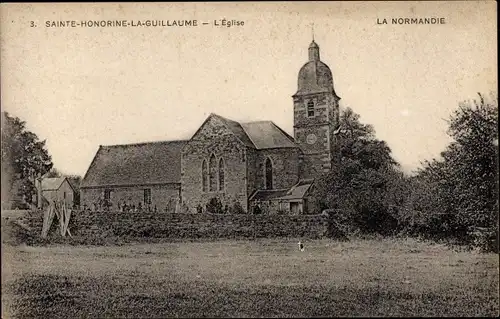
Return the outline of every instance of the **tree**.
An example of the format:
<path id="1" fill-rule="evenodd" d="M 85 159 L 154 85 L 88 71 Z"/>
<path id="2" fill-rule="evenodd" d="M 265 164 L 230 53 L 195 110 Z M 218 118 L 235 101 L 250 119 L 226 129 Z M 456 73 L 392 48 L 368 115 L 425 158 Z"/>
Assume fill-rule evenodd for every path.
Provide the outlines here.
<path id="1" fill-rule="evenodd" d="M 461 102 L 458 109 L 450 116 L 448 134 L 454 139 L 441 154 L 441 158 L 425 162 L 419 173 L 419 179 L 424 182 L 426 189 L 433 195 L 423 194 L 433 207 L 431 211 L 434 217 L 441 216 L 441 228 L 448 227 L 455 236 L 466 241 L 470 240 L 469 232 L 471 228 L 482 227 L 496 230 L 498 217 L 498 200 L 497 196 L 498 176 L 498 97 L 492 95 L 488 100 L 480 93 L 477 100 Z M 442 223 L 444 218 L 447 223 Z"/>
<path id="2" fill-rule="evenodd" d="M 53 168 L 48 172 L 45 175 L 45 177 L 50 178 L 62 177 L 62 175 L 55 167 L 51 167 Z"/>
<path id="3" fill-rule="evenodd" d="M 333 209 L 345 216 L 336 216 L 341 220 L 364 232 L 383 232 L 393 229 L 393 225 L 396 221 L 389 213 L 389 203 L 386 194 L 392 178 L 396 178 L 398 165 L 391 155 L 391 150 L 385 142 L 378 140 L 375 136 L 375 132 L 372 126 L 363 124 L 359 120 L 360 116 L 348 108 L 340 116 L 339 126 L 336 131 L 334 160 L 331 171 L 317 180 L 314 193 L 315 200 L 321 209 Z"/>
<path id="4" fill-rule="evenodd" d="M 360 122 L 360 115 L 356 113 L 350 108 L 346 108 L 341 114 L 339 118 L 339 126 L 336 132 L 336 158 L 340 163 L 353 162 L 358 164 L 362 167 L 376 169 L 385 168 L 393 166 L 398 166 L 398 163 L 392 158 L 390 149 L 385 141 L 381 141 L 376 138 L 374 129 L 372 125 L 364 124 Z"/>
<path id="5" fill-rule="evenodd" d="M 2 175 L 7 175 L 2 177 L 2 197 L 11 200 L 19 197 L 27 203 L 31 203 L 34 194 L 36 193 L 34 184 L 35 178 L 48 172 L 53 166 L 51 158 L 45 146 L 45 141 L 40 141 L 36 134 L 26 130 L 26 123 L 17 117 L 12 117 L 6 112 L 2 112 L 1 138 L 2 142 L 1 147 Z"/>
<path id="6" fill-rule="evenodd" d="M 479 100 L 475 100 L 471 103 L 467 102 L 462 103 L 452 116 L 450 122 L 449 134 L 455 140 L 448 148 L 443 155 L 445 163 L 449 165 L 448 172 L 453 181 L 455 193 L 459 195 L 456 199 L 456 205 L 459 211 L 459 215 L 468 226 L 474 226 L 491 227 L 496 221 L 496 211 L 498 207 L 497 192 L 498 172 L 497 168 L 498 150 L 498 98 L 496 97 L 489 101 L 485 100 L 483 96 L 479 93 Z"/>

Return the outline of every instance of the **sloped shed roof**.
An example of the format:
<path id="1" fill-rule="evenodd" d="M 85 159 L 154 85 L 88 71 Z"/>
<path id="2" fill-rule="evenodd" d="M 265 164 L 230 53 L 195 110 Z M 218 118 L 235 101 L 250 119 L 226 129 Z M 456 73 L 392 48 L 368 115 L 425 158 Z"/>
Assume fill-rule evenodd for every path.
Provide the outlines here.
<path id="1" fill-rule="evenodd" d="M 66 178 L 67 177 L 55 177 L 53 178 L 43 178 L 41 182 L 42 189 L 43 191 L 54 190 L 58 190 Z"/>
<path id="2" fill-rule="evenodd" d="M 301 185 L 295 186 L 291 189 L 289 191 L 286 195 L 279 198 L 279 199 L 284 200 L 296 199 L 300 199 L 304 198 L 304 197 L 311 186 L 311 184 L 304 184 L 306 185 Z"/>
<path id="3" fill-rule="evenodd" d="M 314 181 L 313 179 L 306 179 L 298 181 L 298 183 L 289 189 L 271 190 L 258 190 L 251 196 L 250 201 L 265 201 L 286 200 L 301 199 L 305 197 L 308 191 L 312 185 Z"/>
<path id="4" fill-rule="evenodd" d="M 181 149 L 188 141 L 168 141 L 166 142 L 155 142 L 135 144 L 106 146 L 101 146 L 94 158 L 81 184 L 81 188 L 91 187 L 114 186 L 158 184 L 180 183 L 181 177 Z"/>

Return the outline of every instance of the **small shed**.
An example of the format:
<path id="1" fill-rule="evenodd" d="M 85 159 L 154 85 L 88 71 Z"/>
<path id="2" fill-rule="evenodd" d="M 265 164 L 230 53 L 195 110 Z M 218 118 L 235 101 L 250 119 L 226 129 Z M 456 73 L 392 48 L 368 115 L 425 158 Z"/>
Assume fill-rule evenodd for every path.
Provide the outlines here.
<path id="1" fill-rule="evenodd" d="M 315 207 L 309 207 L 308 202 L 308 197 L 309 191 L 313 184 L 314 180 L 312 179 L 305 179 L 298 182 L 298 183 L 289 189 L 275 190 L 257 190 L 250 198 L 250 206 L 255 209 L 258 205 L 259 209 L 269 213 L 275 213 L 280 212 L 293 214 L 293 215 L 309 213 L 314 211 Z"/>
<path id="2" fill-rule="evenodd" d="M 66 206 L 70 208 L 74 206 L 75 191 L 73 187 L 69 181 L 66 177 L 57 177 L 53 178 L 43 178 L 39 184 L 37 188 L 39 188 L 39 193 L 41 190 L 41 208 L 45 208 L 50 203 L 54 201 L 60 202 L 64 202 Z"/>

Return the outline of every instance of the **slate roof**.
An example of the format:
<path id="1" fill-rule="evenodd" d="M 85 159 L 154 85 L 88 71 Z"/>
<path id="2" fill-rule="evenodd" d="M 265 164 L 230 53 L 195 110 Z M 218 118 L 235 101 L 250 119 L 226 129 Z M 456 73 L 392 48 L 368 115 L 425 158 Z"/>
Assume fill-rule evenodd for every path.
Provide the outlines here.
<path id="1" fill-rule="evenodd" d="M 211 115 L 216 117 L 224 123 L 228 128 L 230 130 L 235 134 L 237 138 L 241 140 L 247 147 L 255 148 L 255 146 L 250 139 L 244 130 L 241 124 L 237 122 L 223 117 L 216 114 Z"/>
<path id="2" fill-rule="evenodd" d="M 280 197 L 280 200 L 303 199 L 304 197 L 311 186 L 311 184 L 304 184 L 302 185 L 297 185 L 291 188 L 288 193 L 284 196 Z"/>
<path id="3" fill-rule="evenodd" d="M 271 121 L 260 121 L 256 122 L 243 123 L 241 124 L 245 132 L 253 143 L 257 149 L 280 148 L 297 148 L 298 146 L 294 141 L 294 139 L 275 124 Z"/>
<path id="4" fill-rule="evenodd" d="M 104 146 L 100 146 L 81 184 L 81 188 L 109 186 L 115 186 L 138 185 L 159 184 L 180 183 L 181 177 L 181 150 L 188 141 L 167 141 L 165 142 L 154 142 L 135 144 Z"/>
<path id="5" fill-rule="evenodd" d="M 251 196 L 250 200 L 266 201 L 281 200 L 287 200 L 300 199 L 304 198 L 307 192 L 312 185 L 314 179 L 304 179 L 306 180 L 301 180 L 295 185 L 289 189 L 281 190 L 258 190 Z"/>
<path id="6" fill-rule="evenodd" d="M 248 147 L 259 149 L 280 148 L 298 148 L 299 146 L 295 143 L 293 138 L 271 121 L 260 121 L 244 123 L 239 123 L 215 114 L 211 116 L 215 116 L 219 119 Z"/>
<path id="7" fill-rule="evenodd" d="M 81 188 L 113 186 L 163 184 L 176 183 L 181 183 L 181 156 L 182 148 L 190 141 L 164 141 L 160 142 L 104 146 L 100 146 L 81 184 Z M 279 148 L 298 148 L 292 137 L 271 121 L 262 121 L 245 123 L 241 124 L 237 122 L 212 113 L 210 116 L 217 117 L 247 147 L 258 149 Z"/>
<path id="8" fill-rule="evenodd" d="M 319 47 L 316 42 L 313 41 L 309 47 L 309 55 L 312 50 L 317 51 L 317 57 L 312 59 L 310 54 L 309 56 L 310 60 L 301 67 L 298 76 L 298 89 L 294 96 L 301 95 L 326 92 L 331 93 L 338 99 L 340 99 L 334 89 L 332 73 L 329 67 L 323 62 L 319 60 Z"/>
<path id="9" fill-rule="evenodd" d="M 58 190 L 66 178 L 67 177 L 56 177 L 54 178 L 43 178 L 41 182 L 41 186 L 43 191 L 54 190 Z"/>

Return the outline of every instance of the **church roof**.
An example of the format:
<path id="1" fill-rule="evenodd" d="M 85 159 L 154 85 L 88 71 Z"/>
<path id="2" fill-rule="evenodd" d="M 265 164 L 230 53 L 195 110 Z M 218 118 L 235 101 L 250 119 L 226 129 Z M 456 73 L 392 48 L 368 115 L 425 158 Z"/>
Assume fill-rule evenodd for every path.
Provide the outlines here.
<path id="1" fill-rule="evenodd" d="M 314 49 L 312 48 L 316 49 L 319 49 L 319 47 L 315 41 L 313 40 L 310 45 L 309 48 L 310 49 Z"/>
<path id="2" fill-rule="evenodd" d="M 303 95 L 317 93 L 332 93 L 335 97 L 339 98 L 335 92 L 333 82 L 333 77 L 330 68 L 323 62 L 320 59 L 319 47 L 315 41 L 313 40 L 308 49 L 309 53 L 309 61 L 303 65 L 298 74 L 298 88 L 295 95 Z"/>
<path id="3" fill-rule="evenodd" d="M 235 121 L 228 119 L 216 114 L 212 113 L 211 116 L 215 116 L 216 117 L 224 123 L 229 130 L 231 130 L 234 135 L 244 144 L 248 147 L 254 148 L 255 146 L 250 139 L 243 128 L 241 124 Z"/>
<path id="4" fill-rule="evenodd" d="M 248 147 L 259 149 L 280 148 L 298 148 L 299 146 L 295 143 L 293 138 L 271 121 L 259 121 L 244 123 L 240 123 L 215 114 L 211 114 L 225 123 L 228 128 Z"/>
<path id="5" fill-rule="evenodd" d="M 157 184 L 180 183 L 181 177 L 181 149 L 188 141 L 168 141 L 166 142 L 154 142 L 135 144 L 104 146 L 100 146 L 81 184 L 81 188 L 95 187 Z"/>
<path id="6" fill-rule="evenodd" d="M 319 93 L 333 93 L 335 96 L 336 94 L 333 87 L 333 79 L 332 74 L 330 68 L 326 64 L 321 61 L 309 61 L 300 69 L 298 77 L 298 89 L 296 95 L 304 94 Z"/>
<path id="7" fill-rule="evenodd" d="M 241 124 L 245 132 L 253 143 L 257 149 L 280 148 L 294 148 L 298 147 L 293 138 L 271 121 L 260 121 L 256 122 L 243 123 Z"/>

